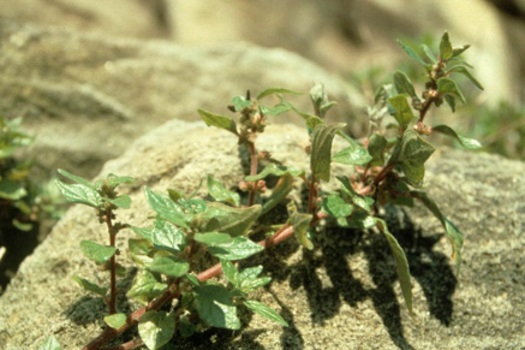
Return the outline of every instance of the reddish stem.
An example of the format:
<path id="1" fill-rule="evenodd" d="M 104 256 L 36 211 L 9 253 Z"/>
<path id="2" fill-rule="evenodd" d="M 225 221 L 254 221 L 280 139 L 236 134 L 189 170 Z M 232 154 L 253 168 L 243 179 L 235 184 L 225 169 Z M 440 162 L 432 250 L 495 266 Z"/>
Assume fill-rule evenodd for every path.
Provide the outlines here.
<path id="1" fill-rule="evenodd" d="M 116 253 L 109 259 L 110 279 L 110 297 L 108 305 L 109 310 L 109 314 L 111 315 L 116 313 L 116 301 L 117 297 L 116 278 Z M 105 219 L 109 235 L 110 235 L 110 246 L 115 248 L 116 242 L 116 231 L 115 233 L 111 217 L 113 216 L 110 208 L 106 212 L 106 217 Z"/>
<path id="2" fill-rule="evenodd" d="M 255 146 L 256 145 L 252 142 L 248 142 L 249 149 L 250 153 L 250 176 L 254 176 L 257 175 L 257 171 L 258 163 L 257 154 Z M 249 197 L 248 206 L 252 206 L 253 205 L 255 201 L 255 197 L 257 190 L 256 181 L 254 181 L 250 189 Z"/>

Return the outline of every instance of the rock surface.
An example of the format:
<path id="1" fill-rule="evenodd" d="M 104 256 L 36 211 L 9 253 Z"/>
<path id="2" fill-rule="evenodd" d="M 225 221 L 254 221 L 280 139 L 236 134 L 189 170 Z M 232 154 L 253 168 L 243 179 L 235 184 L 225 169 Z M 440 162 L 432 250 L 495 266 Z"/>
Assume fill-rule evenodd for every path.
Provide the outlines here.
<path id="1" fill-rule="evenodd" d="M 175 117 L 184 120 L 198 120 L 197 108 L 202 108 L 225 114 L 229 113 L 226 108 L 233 96 L 242 95 L 249 89 L 255 94 L 270 87 L 282 87 L 307 93 L 315 82 L 323 83 L 332 98 L 339 102 L 333 118 L 347 121 L 352 114 L 347 88 L 341 80 L 329 74 L 314 64 L 296 55 L 280 49 L 265 49 L 242 43 L 201 48 L 183 48 L 169 41 L 140 41 L 107 37 L 95 34 L 86 35 L 61 29 L 50 29 L 0 20 L 0 114 L 11 117 L 24 117 L 24 129 L 37 136 L 32 153 L 35 158 L 38 174 L 47 179 L 56 168 L 76 169 L 77 173 L 90 177 L 96 175 L 105 161 L 121 154 L 131 142 L 148 131 Z M 302 110 L 311 110 L 308 98 L 293 98 Z"/>
<path id="2" fill-rule="evenodd" d="M 254 316 L 242 331 L 209 333 L 178 345 L 178 349 L 441 349 L 519 349 L 525 346 L 525 307 L 523 263 L 522 257 L 525 246 L 525 205 L 522 199 L 525 189 L 525 164 L 485 154 L 446 150 L 436 154 L 430 162 L 427 180 L 431 197 L 440 205 L 443 212 L 462 229 L 466 237 L 461 273 L 455 277 L 448 257 L 450 250 L 439 224 L 422 209 L 389 216 L 390 225 L 407 252 L 413 276 L 416 318 L 411 321 L 402 300 L 392 258 L 380 235 L 333 229 L 327 230 L 315 253 L 306 253 L 292 241 L 272 249 L 267 255 L 255 258 L 253 263 L 262 263 L 273 280 L 269 288 L 257 296 L 279 311 L 290 324 L 290 328 L 283 328 Z M 103 302 L 84 293 L 70 280 L 74 273 L 89 278 L 104 278 L 105 274 L 82 257 L 78 244 L 81 239 L 105 240 L 101 224 L 97 224 L 92 209 L 76 206 L 70 210 L 44 242 L 22 265 L 20 271 L 0 300 L 0 344 L 7 350 L 36 349 L 47 336 L 54 334 L 66 349 L 76 349 L 98 334 L 100 326 L 96 321 L 104 311 Z M 232 186 L 238 181 L 242 171 L 235 139 L 225 132 L 218 132 L 199 123 L 171 121 L 141 138 L 121 157 L 106 164 L 102 172 L 135 176 L 139 185 L 147 184 L 157 190 L 173 187 L 183 191 L 195 189 L 201 177 L 210 172 Z M 259 141 L 258 148 L 271 151 L 276 158 L 306 168 L 303 150 L 306 134 L 295 125 L 272 126 Z M 122 211 L 118 219 L 145 226 L 148 213 L 142 191 L 138 186 L 128 189 L 134 201 L 131 210 Z M 124 230 L 120 243 L 132 234 Z"/>

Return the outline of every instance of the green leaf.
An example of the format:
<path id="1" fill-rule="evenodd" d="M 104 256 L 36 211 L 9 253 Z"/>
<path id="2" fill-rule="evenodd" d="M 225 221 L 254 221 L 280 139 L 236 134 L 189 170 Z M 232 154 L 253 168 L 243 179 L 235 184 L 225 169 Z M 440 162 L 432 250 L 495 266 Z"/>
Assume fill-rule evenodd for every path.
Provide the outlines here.
<path id="1" fill-rule="evenodd" d="M 231 119 L 231 118 L 220 115 L 215 114 L 199 109 L 198 112 L 205 123 L 209 126 L 214 126 L 228 131 L 238 135 L 237 126 L 234 120 Z"/>
<path id="2" fill-rule="evenodd" d="M 234 287 L 238 288 L 239 280 L 239 274 L 235 266 L 232 261 L 221 259 L 221 264 L 223 272 L 224 275 L 227 279 Z"/>
<path id="3" fill-rule="evenodd" d="M 141 237 L 151 241 L 152 239 L 152 229 L 150 228 L 145 228 L 133 226 L 130 226 L 130 227 L 135 233 Z"/>
<path id="4" fill-rule="evenodd" d="M 401 71 L 396 71 L 394 74 L 394 85 L 396 89 L 399 94 L 406 94 L 412 97 L 417 97 L 413 84 L 405 73 Z"/>
<path id="5" fill-rule="evenodd" d="M 50 335 L 46 340 L 38 349 L 39 350 L 62 350 L 62 346 L 60 344 L 53 335 Z"/>
<path id="6" fill-rule="evenodd" d="M 187 262 L 179 261 L 173 257 L 169 256 L 163 256 L 159 254 L 156 254 L 153 260 L 147 268 L 151 271 L 163 274 L 168 276 L 177 278 L 182 276 L 186 274 L 189 270 L 189 265 Z"/>
<path id="7" fill-rule="evenodd" d="M 239 283 L 238 288 L 245 293 L 249 293 L 267 284 L 271 281 L 271 277 L 258 277 L 263 270 L 263 266 L 259 265 L 254 267 L 247 268 L 239 272 Z"/>
<path id="8" fill-rule="evenodd" d="M 464 45 L 460 47 L 454 47 L 453 50 L 453 57 L 456 57 L 460 55 L 470 47 L 470 45 Z"/>
<path id="9" fill-rule="evenodd" d="M 293 105 L 285 101 L 281 101 L 280 103 L 270 108 L 263 106 L 259 107 L 261 111 L 264 115 L 277 116 L 284 113 L 294 109 Z"/>
<path id="10" fill-rule="evenodd" d="M 293 226 L 294 230 L 294 235 L 300 244 L 309 250 L 313 250 L 314 246 L 310 238 L 310 233 L 309 231 L 310 227 L 310 223 L 312 219 L 312 215 L 310 214 L 300 213 L 293 209 L 289 205 L 289 217 L 288 222 Z"/>
<path id="11" fill-rule="evenodd" d="M 185 248 L 186 244 L 186 237 L 183 231 L 169 222 L 158 218 L 155 221 L 153 229 L 151 233 L 151 239 L 156 249 L 161 249 L 176 253 L 181 251 Z"/>
<path id="12" fill-rule="evenodd" d="M 67 178 L 77 184 L 80 184 L 92 189 L 95 190 L 95 186 L 88 180 L 82 177 L 78 176 L 75 175 L 63 169 L 57 169 L 57 172 L 61 175 Z"/>
<path id="13" fill-rule="evenodd" d="M 288 195 L 293 188 L 293 184 L 294 180 L 291 175 L 287 174 L 280 177 L 276 185 L 272 190 L 271 195 L 267 198 L 263 204 L 261 214 L 262 215 L 268 212 L 284 200 Z"/>
<path id="14" fill-rule="evenodd" d="M 113 199 L 109 199 L 107 200 L 116 206 L 123 209 L 129 209 L 132 201 L 130 197 L 126 195 L 122 195 Z"/>
<path id="15" fill-rule="evenodd" d="M 279 176 L 283 176 L 288 174 L 294 177 L 304 176 L 304 171 L 283 165 L 279 164 L 271 163 L 266 166 L 259 174 L 252 176 L 247 176 L 245 181 L 257 181 L 265 178 L 270 175 Z"/>
<path id="16" fill-rule="evenodd" d="M 288 323 L 274 310 L 268 306 L 260 302 L 252 300 L 248 300 L 243 302 L 244 305 L 254 312 L 262 316 L 283 326 L 288 327 Z"/>
<path id="17" fill-rule="evenodd" d="M 170 341 L 174 334 L 175 330 L 175 320 L 173 316 L 163 311 L 149 310 L 141 317 L 138 326 L 138 331 L 142 340 L 149 350 L 154 350 L 159 349 Z"/>
<path id="18" fill-rule="evenodd" d="M 445 72 L 449 73 L 456 72 L 465 75 L 475 86 L 481 90 L 484 90 L 483 86 L 479 83 L 465 66 L 461 65 L 456 65 L 451 67 Z"/>
<path id="19" fill-rule="evenodd" d="M 298 95 L 302 95 L 302 93 L 300 92 L 295 91 L 283 88 L 270 88 L 261 92 L 256 98 L 259 100 L 271 95 L 287 94 Z"/>
<path id="20" fill-rule="evenodd" d="M 445 32 L 441 38 L 439 52 L 440 50 L 440 58 L 445 61 L 446 61 L 453 57 L 453 49 L 451 44 L 449 40 L 449 36 L 447 32 Z"/>
<path id="21" fill-rule="evenodd" d="M 127 318 L 126 314 L 122 313 L 115 313 L 117 314 L 108 315 L 104 317 L 104 320 L 107 325 L 116 330 L 120 328 L 126 324 Z"/>
<path id="22" fill-rule="evenodd" d="M 218 202 L 213 202 L 208 205 L 208 208 L 204 216 L 206 221 L 205 228 L 201 231 L 213 231 L 224 232 L 234 236 L 240 236 L 245 234 L 252 224 L 256 221 L 260 214 L 262 209 L 260 205 L 256 205 L 246 208 L 234 208 Z"/>
<path id="23" fill-rule="evenodd" d="M 420 64 L 426 68 L 428 67 L 428 65 L 413 49 L 405 44 L 399 40 L 398 39 L 398 43 L 401 47 L 408 55 L 410 57 L 415 60 Z"/>
<path id="24" fill-rule="evenodd" d="M 386 138 L 382 135 L 377 133 L 373 133 L 369 139 L 368 150 L 369 153 L 372 158 L 370 165 L 372 166 L 379 165 L 379 166 L 383 165 L 385 161 L 384 156 L 384 152 L 386 147 L 388 143 Z"/>
<path id="25" fill-rule="evenodd" d="M 451 95 L 445 95 L 444 98 L 447 103 L 453 112 L 455 112 L 456 106 L 456 104 L 455 97 Z"/>
<path id="26" fill-rule="evenodd" d="M 28 194 L 25 188 L 25 184 L 22 182 L 11 181 L 6 179 L 0 179 L 0 198 L 6 199 L 11 201 L 18 200 L 24 197 Z"/>
<path id="27" fill-rule="evenodd" d="M 102 203 L 102 199 L 99 193 L 95 190 L 85 185 L 81 184 L 67 184 L 60 181 L 56 179 L 55 183 L 68 202 L 79 203 L 87 205 L 95 208 L 99 207 Z"/>
<path id="28" fill-rule="evenodd" d="M 405 301 L 405 303 L 411 315 L 413 315 L 412 296 L 412 285 L 411 281 L 409 268 L 408 261 L 404 252 L 397 240 L 389 231 L 385 221 L 381 219 L 376 218 L 377 222 L 377 226 L 384 235 L 391 250 L 394 256 L 396 263 L 396 269 L 398 277 L 400 282 L 401 288 Z"/>
<path id="29" fill-rule="evenodd" d="M 372 159 L 372 158 L 368 151 L 358 142 L 352 139 L 343 133 L 339 133 L 350 145 L 350 146 L 336 153 L 332 157 L 332 161 L 343 164 L 352 165 L 364 165 L 369 163 Z"/>
<path id="30" fill-rule="evenodd" d="M 161 283 L 153 273 L 147 270 L 140 270 L 135 277 L 132 285 L 130 289 L 127 293 L 127 296 L 137 301 L 143 305 L 147 305 L 151 300 L 160 295 L 166 290 L 168 284 Z"/>
<path id="31" fill-rule="evenodd" d="M 210 233 L 196 234 L 194 239 L 208 246 L 208 250 L 212 255 L 225 260 L 239 260 L 244 259 L 257 253 L 265 249 L 262 246 L 245 237 L 240 236 L 238 237 L 231 237 L 228 235 L 215 232 Z"/>
<path id="32" fill-rule="evenodd" d="M 115 188 L 119 185 L 124 184 L 131 184 L 135 182 L 135 180 L 133 177 L 125 176 L 118 176 L 114 174 L 109 174 L 104 181 L 107 186 L 111 188 Z"/>
<path id="33" fill-rule="evenodd" d="M 225 202 L 235 206 L 239 206 L 240 202 L 240 197 L 238 193 L 229 190 L 225 187 L 223 183 L 215 179 L 212 175 L 207 175 L 207 185 L 209 194 L 217 201 Z"/>
<path id="34" fill-rule="evenodd" d="M 423 180 L 425 172 L 424 164 L 432 154 L 435 149 L 432 145 L 423 139 L 413 130 L 407 130 L 403 136 L 400 155 L 398 160 L 407 180 L 414 185 L 420 185 Z"/>
<path id="35" fill-rule="evenodd" d="M 432 131 L 434 131 L 453 137 L 458 141 L 459 141 L 462 146 L 468 149 L 473 149 L 471 150 L 483 148 L 482 147 L 482 146 L 477 140 L 469 138 L 463 137 L 450 127 L 446 125 L 440 125 L 432 127 Z"/>
<path id="36" fill-rule="evenodd" d="M 245 96 L 237 96 L 233 98 L 232 99 L 232 104 L 235 110 L 239 112 L 251 107 L 254 106 L 254 101 L 248 99 L 247 100 Z"/>
<path id="37" fill-rule="evenodd" d="M 344 124 L 327 125 L 321 124 L 316 126 L 312 135 L 312 143 L 310 161 L 311 170 L 314 177 L 320 180 L 329 181 L 330 176 L 331 151 L 333 139 L 337 131 L 342 128 Z"/>
<path id="38" fill-rule="evenodd" d="M 184 228 L 188 228 L 187 224 L 186 224 L 184 215 L 180 207 L 167 196 L 161 195 L 155 192 L 150 188 L 146 186 L 144 189 L 147 199 L 152 209 L 161 217 L 166 220 L 171 222 L 176 225 Z"/>
<path id="39" fill-rule="evenodd" d="M 86 240 L 80 241 L 80 246 L 82 251 L 86 257 L 95 262 L 100 264 L 105 263 L 116 253 L 117 249 L 114 247 L 105 245 L 101 245 L 92 241 Z"/>
<path id="40" fill-rule="evenodd" d="M 409 124 L 415 117 L 406 95 L 402 94 L 403 95 L 396 95 L 392 97 L 388 98 L 387 103 L 388 101 L 388 107 L 389 111 L 394 117 L 402 129 L 406 129 Z"/>
<path id="41" fill-rule="evenodd" d="M 337 195 L 331 194 L 323 199 L 323 209 L 329 214 L 336 218 L 350 216 L 353 211 L 353 206 L 345 202 L 344 199 Z"/>
<path id="42" fill-rule="evenodd" d="M 153 245 L 149 239 L 132 239 L 134 238 L 128 240 L 128 245 L 130 254 L 132 259 L 138 266 L 142 267 L 151 263 L 154 259 L 149 255 L 153 249 Z"/>
<path id="43" fill-rule="evenodd" d="M 80 285 L 83 289 L 87 291 L 92 292 L 102 297 L 106 297 L 107 293 L 107 288 L 102 287 L 92 282 L 77 275 L 72 275 L 72 279 Z"/>
<path id="44" fill-rule="evenodd" d="M 427 57 L 428 57 L 431 62 L 435 64 L 437 61 L 437 59 L 432 51 L 427 45 L 423 44 L 421 46 Z"/>
<path id="45" fill-rule="evenodd" d="M 342 189 L 341 189 L 343 193 L 350 197 L 352 202 L 355 206 L 364 210 L 368 213 L 372 211 L 372 207 L 374 203 L 374 199 L 371 197 L 361 195 L 356 192 L 353 188 L 348 178 L 346 177 L 337 177 L 338 181 L 343 185 Z"/>
<path id="46" fill-rule="evenodd" d="M 228 290 L 224 286 L 210 284 L 197 286 L 194 289 L 195 294 L 194 305 L 199 314 L 200 318 L 210 326 L 235 330 L 240 329 L 240 321 L 237 316 L 237 308 L 234 306 L 232 298 Z"/>
<path id="47" fill-rule="evenodd" d="M 456 273 L 459 273 L 461 262 L 461 249 L 463 245 L 464 239 L 463 234 L 441 211 L 434 201 L 429 198 L 424 192 L 418 191 L 412 191 L 411 194 L 413 197 L 419 199 L 434 215 L 441 223 L 443 225 L 446 234 L 452 246 L 453 251 L 452 258 L 455 262 L 456 268 Z"/>
<path id="48" fill-rule="evenodd" d="M 323 84 L 315 84 L 309 92 L 310 98 L 314 105 L 315 113 L 318 117 L 322 119 L 325 115 L 328 110 L 335 105 L 336 105 L 336 101 L 330 101 L 326 92 Z"/>
<path id="49" fill-rule="evenodd" d="M 446 77 L 441 78 L 437 80 L 438 90 L 437 88 L 438 93 L 445 96 L 449 95 L 458 98 L 464 103 L 466 103 L 465 97 L 463 95 L 454 80 L 451 79 Z"/>

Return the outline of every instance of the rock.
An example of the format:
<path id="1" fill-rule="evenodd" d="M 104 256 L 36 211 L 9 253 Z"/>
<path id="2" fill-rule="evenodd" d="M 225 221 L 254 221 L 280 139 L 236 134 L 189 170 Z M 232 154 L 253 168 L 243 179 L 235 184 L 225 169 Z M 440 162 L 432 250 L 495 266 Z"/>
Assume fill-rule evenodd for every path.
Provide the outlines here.
<path id="1" fill-rule="evenodd" d="M 37 136 L 32 153 L 35 158 L 37 173 L 44 178 L 49 178 L 56 168 L 74 169 L 81 175 L 88 177 L 96 175 L 105 161 L 121 154 L 136 138 L 162 123 L 175 117 L 184 120 L 198 120 L 197 108 L 212 109 L 217 113 L 229 113 L 226 108 L 233 96 L 242 95 L 249 89 L 255 94 L 270 87 L 282 87 L 307 93 L 315 82 L 324 83 L 328 92 L 339 104 L 332 115 L 335 119 L 350 121 L 352 110 L 348 97 L 348 91 L 343 82 L 305 59 L 280 49 L 265 49 L 242 43 L 201 48 L 183 48 L 170 42 L 162 41 L 147 42 L 82 34 L 60 29 L 51 29 L 0 21 L 0 71 L 0 114 L 11 117 L 24 117 L 24 129 Z M 309 99 L 303 96 L 290 98 L 303 110 L 311 110 Z"/>
<path id="2" fill-rule="evenodd" d="M 277 310 L 291 325 L 284 329 L 255 315 L 239 333 L 213 331 L 179 344 L 177 349 L 441 349 L 517 349 L 525 345 L 525 298 L 523 291 L 522 257 L 524 248 L 525 206 L 522 197 L 525 192 L 525 164 L 486 154 L 444 150 L 431 157 L 427 179 L 430 196 L 436 200 L 443 212 L 463 230 L 466 240 L 461 271 L 456 277 L 449 259 L 450 248 L 437 221 L 422 209 L 394 213 L 387 217 L 391 227 L 407 251 L 413 277 L 415 319 L 410 318 L 402 299 L 393 261 L 386 244 L 380 235 L 337 229 L 327 230 L 314 253 L 305 252 L 292 240 L 275 248 L 250 262 L 264 264 L 266 273 L 274 278 L 271 286 L 256 296 Z M 66 349 L 77 349 L 101 332 L 98 320 L 105 311 L 100 299 L 86 295 L 70 280 L 73 274 L 99 279 L 107 277 L 81 255 L 78 243 L 83 239 L 105 240 L 102 225 L 98 224 L 91 209 L 75 205 L 64 217 L 49 236 L 24 263 L 0 300 L 0 342 L 6 350 L 36 349 L 49 335 L 54 334 Z M 127 189 L 133 200 L 132 208 L 121 212 L 117 219 L 144 227 L 149 221 L 144 197 L 139 185 L 147 184 L 158 191 L 170 187 L 185 192 L 196 188 L 201 177 L 209 173 L 224 180 L 227 185 L 235 185 L 242 173 L 236 141 L 230 134 L 195 123 L 174 120 L 152 131 L 133 144 L 125 154 L 105 165 L 101 174 L 113 173 L 137 177 L 138 185 Z M 285 124 L 272 126 L 258 141 L 258 147 L 272 152 L 276 158 L 303 168 L 307 166 L 303 148 L 307 138 L 301 127 Z M 119 243 L 121 247 L 131 232 L 123 231 Z M 130 258 L 121 254 L 122 262 Z"/>

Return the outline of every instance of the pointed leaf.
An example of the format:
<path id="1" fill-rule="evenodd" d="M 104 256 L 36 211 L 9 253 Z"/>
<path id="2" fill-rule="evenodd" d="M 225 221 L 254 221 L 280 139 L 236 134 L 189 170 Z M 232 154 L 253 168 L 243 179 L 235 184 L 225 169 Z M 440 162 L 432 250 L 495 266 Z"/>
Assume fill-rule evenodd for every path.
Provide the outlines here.
<path id="1" fill-rule="evenodd" d="M 390 114 L 392 114 L 402 129 L 406 129 L 409 123 L 415 118 L 414 114 L 405 94 L 400 95 L 396 95 L 392 97 L 388 98 L 387 103 L 388 101 L 388 107 Z"/>
<path id="2" fill-rule="evenodd" d="M 260 205 L 256 205 L 246 208 L 233 208 L 224 204 L 216 202 L 208 204 L 208 208 L 204 216 L 207 222 L 203 231 L 215 231 L 227 233 L 233 236 L 240 236 L 245 234 L 252 224 L 256 221 L 260 214 L 262 209 Z"/>
<path id="3" fill-rule="evenodd" d="M 469 138 L 463 137 L 450 127 L 446 125 L 439 125 L 432 128 L 432 131 L 434 131 L 453 137 L 458 141 L 459 141 L 462 146 L 468 149 L 480 149 L 482 146 L 477 140 Z"/>
<path id="4" fill-rule="evenodd" d="M 264 168 L 260 173 L 254 176 L 247 176 L 245 181 L 255 181 L 263 179 L 270 175 L 279 176 L 287 175 L 288 174 L 294 177 L 298 177 L 304 175 L 304 171 L 283 165 L 279 164 L 271 163 Z"/>
<path id="5" fill-rule="evenodd" d="M 413 49 L 405 44 L 399 40 L 398 39 L 398 43 L 401 47 L 408 55 L 410 57 L 415 60 L 420 64 L 425 67 L 429 66 L 428 65 Z"/>
<path id="6" fill-rule="evenodd" d="M 432 63 L 436 63 L 437 61 L 437 59 L 432 51 L 427 45 L 424 44 L 420 47 L 422 47 L 426 55 Z"/>
<path id="7" fill-rule="evenodd" d="M 106 297 L 107 293 L 107 288 L 102 287 L 92 282 L 77 275 L 72 275 L 72 279 L 80 285 L 84 290 L 92 292 L 102 297 Z"/>
<path id="8" fill-rule="evenodd" d="M 330 173 L 331 151 L 333 139 L 337 131 L 342 128 L 344 124 L 327 125 L 321 124 L 316 126 L 312 135 L 312 142 L 310 164 L 312 173 L 315 178 L 320 180 L 329 181 L 330 177 Z"/>
<path id="9" fill-rule="evenodd" d="M 440 46 L 440 58 L 445 61 L 446 61 L 453 57 L 453 49 L 451 44 L 449 40 L 449 36 L 447 32 L 445 32 L 442 37 L 441 39 Z"/>
<path id="10" fill-rule="evenodd" d="M 16 181 L 12 181 L 7 179 L 0 179 L 0 198 L 9 200 L 14 201 L 18 200 L 24 197 L 28 194 L 25 188 L 26 184 L 23 182 Z"/>
<path id="11" fill-rule="evenodd" d="M 102 203 L 102 199 L 98 192 L 90 187 L 86 186 L 82 184 L 67 184 L 60 181 L 56 180 L 56 184 L 68 202 L 79 203 L 87 205 L 95 208 L 99 207 Z"/>
<path id="12" fill-rule="evenodd" d="M 239 272 L 239 277 L 238 275 L 239 283 L 239 289 L 246 293 L 249 293 L 267 284 L 271 281 L 271 277 L 258 277 L 261 273 L 264 268 L 260 265 L 255 267 L 247 268 Z"/>
<path id="13" fill-rule="evenodd" d="M 287 174 L 280 177 L 276 185 L 272 190 L 271 196 L 267 198 L 263 204 L 261 214 L 262 215 L 268 212 L 280 203 L 286 198 L 293 188 L 293 183 L 294 181 L 291 175 Z"/>
<path id="14" fill-rule="evenodd" d="M 294 227 L 294 235 L 300 244 L 309 250 L 313 250 L 314 246 L 310 238 L 309 227 L 310 229 L 310 223 L 312 219 L 312 215 L 302 213 L 294 212 L 290 215 L 289 220 L 290 224 Z"/>
<path id="15" fill-rule="evenodd" d="M 336 218 L 350 216 L 353 211 L 353 206 L 350 204 L 345 202 L 344 199 L 337 195 L 332 194 L 328 196 L 323 199 L 323 210 L 329 214 Z"/>
<path id="16" fill-rule="evenodd" d="M 407 130 L 403 136 L 401 149 L 401 153 L 398 160 L 401 164 L 403 172 L 410 183 L 417 186 L 423 181 L 425 171 L 424 164 L 432 154 L 435 149 L 432 145 L 424 140 L 413 130 Z"/>
<path id="17" fill-rule="evenodd" d="M 458 98 L 464 103 L 466 103 L 465 97 L 464 97 L 456 83 L 452 79 L 445 77 L 443 77 L 437 80 L 438 90 L 437 88 L 438 93 L 445 96 L 448 95 Z"/>
<path id="18" fill-rule="evenodd" d="M 234 287 L 238 288 L 239 280 L 239 274 L 235 266 L 231 261 L 227 260 L 221 259 L 221 264 L 223 272 L 224 275 L 227 279 Z"/>
<path id="19" fill-rule="evenodd" d="M 105 181 L 110 188 L 114 188 L 122 184 L 131 184 L 135 182 L 135 180 L 133 177 L 125 176 L 118 176 L 114 174 L 109 174 L 105 180 Z"/>
<path id="20" fill-rule="evenodd" d="M 149 310 L 141 318 L 138 325 L 138 331 L 142 340 L 149 350 L 155 350 L 160 348 L 171 340 L 175 331 L 175 321 L 174 317 L 163 311 Z"/>
<path id="21" fill-rule="evenodd" d="M 169 251 L 175 253 L 182 251 L 186 245 L 186 237 L 183 231 L 169 222 L 158 218 L 155 221 L 154 227 L 151 233 L 151 239 L 155 247 L 155 248 Z"/>
<path id="22" fill-rule="evenodd" d="M 177 278 L 182 276 L 186 274 L 189 270 L 189 265 L 187 262 L 179 261 L 173 257 L 169 256 L 164 256 L 156 254 L 153 260 L 147 268 L 151 271 L 163 274 L 168 276 Z"/>
<path id="23" fill-rule="evenodd" d="M 117 314 L 108 315 L 104 317 L 104 320 L 107 325 L 114 329 L 118 329 L 125 325 L 127 320 L 127 318 L 126 314 L 122 313 L 115 313 Z"/>
<path id="24" fill-rule="evenodd" d="M 455 65 L 457 66 L 450 67 L 447 71 L 447 73 L 456 72 L 465 75 L 475 86 L 481 90 L 484 90 L 483 86 L 479 83 L 465 66 L 461 65 Z"/>
<path id="25" fill-rule="evenodd" d="M 270 88 L 263 91 L 257 96 L 257 100 L 259 100 L 270 95 L 288 94 L 297 95 L 302 95 L 302 93 L 300 92 L 295 91 L 283 88 Z"/>
<path id="26" fill-rule="evenodd" d="M 111 246 L 101 245 L 92 241 L 87 240 L 83 240 L 80 244 L 81 249 L 85 256 L 91 260 L 95 262 L 100 264 L 105 263 L 116 253 L 117 249 Z"/>
<path id="27" fill-rule="evenodd" d="M 151 263 L 154 259 L 149 255 L 153 249 L 153 245 L 151 241 L 147 239 L 129 239 L 128 244 L 129 252 L 133 261 L 139 266 L 142 267 L 146 265 Z"/>
<path id="28" fill-rule="evenodd" d="M 464 45 L 460 47 L 457 47 L 453 48 L 453 57 L 457 57 L 458 56 L 468 49 L 471 46 L 469 45 Z"/>
<path id="29" fill-rule="evenodd" d="M 92 189 L 95 190 L 95 188 L 93 184 L 88 180 L 82 177 L 78 176 L 75 175 L 63 169 L 57 169 L 57 172 L 61 175 L 67 178 L 75 183 L 83 185 Z"/>
<path id="30" fill-rule="evenodd" d="M 408 261 L 404 252 L 397 240 L 389 231 L 385 221 L 381 219 L 377 219 L 377 226 L 384 235 L 391 250 L 394 256 L 396 263 L 396 269 L 398 277 L 400 282 L 401 288 L 405 301 L 405 303 L 411 315 L 413 315 L 412 296 L 412 285 L 411 281 L 409 268 Z"/>
<path id="31" fill-rule="evenodd" d="M 217 201 L 225 202 L 235 206 L 239 206 L 240 201 L 240 197 L 238 193 L 229 190 L 225 187 L 223 183 L 216 179 L 211 175 L 207 175 L 207 185 L 209 194 Z"/>
<path id="32" fill-rule="evenodd" d="M 379 166 L 383 165 L 385 161 L 384 156 L 384 152 L 386 147 L 388 143 L 386 138 L 382 135 L 377 133 L 373 133 L 370 137 L 368 147 L 368 151 L 372 158 L 371 166 L 377 165 Z"/>
<path id="33" fill-rule="evenodd" d="M 417 97 L 413 84 L 405 73 L 401 71 L 396 71 L 394 74 L 394 85 L 396 89 L 399 94 L 406 94 L 412 97 Z"/>
<path id="34" fill-rule="evenodd" d="M 200 318 L 210 326 L 235 330 L 240 329 L 240 321 L 237 316 L 237 309 L 233 303 L 232 297 L 227 289 L 222 286 L 209 284 L 211 285 L 202 285 L 194 287 L 195 296 L 194 305 L 199 314 Z"/>
<path id="35" fill-rule="evenodd" d="M 53 335 L 50 335 L 46 340 L 38 349 L 39 350 L 62 350 L 62 348 L 60 344 Z"/>
<path id="36" fill-rule="evenodd" d="M 123 209 L 129 209 L 131 205 L 131 201 L 132 202 L 130 197 L 126 195 L 122 195 L 112 199 L 107 200 L 116 206 Z"/>
<path id="37" fill-rule="evenodd" d="M 283 326 L 288 327 L 288 323 L 274 310 L 268 306 L 260 302 L 253 300 L 248 300 L 243 302 L 244 305 L 254 312 L 272 321 L 274 321 Z"/>
<path id="38" fill-rule="evenodd" d="M 369 163 L 372 159 L 372 158 L 368 151 L 358 142 L 345 135 L 342 136 L 349 142 L 350 146 L 336 153 L 332 157 L 332 161 L 342 164 L 355 165 L 364 165 Z"/>
<path id="39" fill-rule="evenodd" d="M 215 114 L 199 109 L 198 112 L 205 123 L 209 126 L 214 126 L 231 132 L 238 136 L 237 126 L 234 120 L 230 118 L 220 115 Z"/>
<path id="40" fill-rule="evenodd" d="M 198 233 L 194 235 L 195 242 L 196 241 L 202 243 L 208 246 L 214 245 L 227 244 L 232 242 L 233 241 L 233 237 L 228 234 L 224 233 L 216 232 L 207 232 L 205 233 Z"/>
<path id="41" fill-rule="evenodd" d="M 187 224 L 186 224 L 184 215 L 180 207 L 167 196 L 162 195 L 155 192 L 150 188 L 146 186 L 144 189 L 146 196 L 151 208 L 162 218 L 171 222 L 176 225 L 184 228 L 188 228 Z"/>
<path id="42" fill-rule="evenodd" d="M 208 250 L 212 255 L 225 260 L 239 260 L 244 259 L 257 253 L 265 249 L 262 246 L 245 237 L 240 236 L 231 238 L 229 242 L 223 241 L 218 243 L 217 239 L 218 235 L 224 235 L 216 233 L 215 236 L 214 242 L 211 241 L 208 234 L 199 234 L 195 235 L 195 239 L 208 246 Z M 203 238 L 204 235 L 208 237 Z"/>
<path id="43" fill-rule="evenodd" d="M 259 107 L 261 111 L 264 115 L 277 116 L 279 115 L 287 112 L 294 109 L 293 105 L 285 101 L 281 101 L 280 103 L 270 108 L 263 106 Z"/>
<path id="44" fill-rule="evenodd" d="M 234 108 L 234 110 L 239 112 L 244 110 L 245 109 L 250 108 L 255 105 L 253 100 L 248 99 L 247 100 L 245 96 L 237 96 L 233 98 L 232 99 L 232 104 Z"/>

